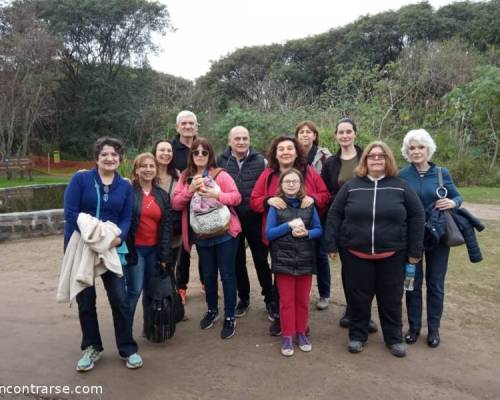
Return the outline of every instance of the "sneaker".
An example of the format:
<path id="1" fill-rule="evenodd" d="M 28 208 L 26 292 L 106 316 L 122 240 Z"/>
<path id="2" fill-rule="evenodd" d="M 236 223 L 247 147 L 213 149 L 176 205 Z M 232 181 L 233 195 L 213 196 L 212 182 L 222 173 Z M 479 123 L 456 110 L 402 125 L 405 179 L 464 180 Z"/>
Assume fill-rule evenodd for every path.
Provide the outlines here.
<path id="1" fill-rule="evenodd" d="M 312 345 L 308 337 L 304 334 L 297 334 L 298 344 L 300 350 L 304 352 L 310 352 L 312 349 Z"/>
<path id="2" fill-rule="evenodd" d="M 328 308 L 329 304 L 329 298 L 325 297 L 320 297 L 319 301 L 316 304 L 316 308 L 319 310 L 325 310 Z"/>
<path id="3" fill-rule="evenodd" d="M 389 349 L 392 355 L 396 357 L 405 357 L 406 355 L 406 345 L 403 343 L 397 343 L 393 344 L 387 344 L 387 346 Z"/>
<path id="4" fill-rule="evenodd" d="M 235 318 L 226 317 L 224 320 L 223 329 L 222 327 L 221 333 L 220 335 L 222 339 L 226 339 L 230 338 L 235 335 L 236 322 Z"/>
<path id="5" fill-rule="evenodd" d="M 292 337 L 290 336 L 283 336 L 282 339 L 281 354 L 286 357 L 293 356 L 294 352 Z"/>
<path id="6" fill-rule="evenodd" d="M 240 300 L 237 305 L 235 312 L 235 317 L 239 318 L 244 317 L 247 313 L 249 309 L 249 302 L 247 301 Z"/>
<path id="7" fill-rule="evenodd" d="M 405 336 L 405 340 L 407 344 L 415 344 L 417 341 L 420 333 L 416 331 L 408 330 L 408 331 Z"/>
<path id="8" fill-rule="evenodd" d="M 267 316 L 269 320 L 269 321 L 273 322 L 275 320 L 276 314 L 275 309 L 276 307 L 274 302 L 267 302 L 266 305 Z"/>
<path id="9" fill-rule="evenodd" d="M 84 349 L 82 358 L 77 362 L 76 370 L 81 372 L 88 371 L 94 368 L 95 362 L 99 360 L 102 354 L 102 351 L 98 351 L 91 345 Z"/>
<path id="10" fill-rule="evenodd" d="M 280 318 L 275 317 L 274 321 L 272 322 L 270 327 L 269 330 L 271 336 L 280 336 L 281 334 Z"/>
<path id="11" fill-rule="evenodd" d="M 346 312 L 344 312 L 344 313 L 340 320 L 339 321 L 339 325 L 343 328 L 349 328 L 350 322 L 350 321 L 349 317 Z"/>
<path id="12" fill-rule="evenodd" d="M 378 327 L 376 323 L 372 320 L 370 320 L 368 326 L 368 333 L 374 333 L 378 332 Z"/>
<path id="13" fill-rule="evenodd" d="M 126 367 L 130 369 L 134 369 L 141 368 L 143 365 L 143 361 L 141 357 L 138 353 L 135 353 L 125 358 L 126 362 Z"/>
<path id="14" fill-rule="evenodd" d="M 355 340 L 350 340 L 348 344 L 348 351 L 351 353 L 359 353 L 363 351 L 364 347 L 364 342 Z"/>
<path id="15" fill-rule="evenodd" d="M 180 288 L 182 289 L 178 289 L 178 293 L 181 299 L 182 304 L 186 305 L 187 295 L 187 291 L 188 290 Z"/>
<path id="16" fill-rule="evenodd" d="M 217 311 L 208 310 L 204 317 L 203 318 L 200 322 L 200 328 L 203 329 L 207 329 L 211 328 L 214 324 L 220 317 Z"/>

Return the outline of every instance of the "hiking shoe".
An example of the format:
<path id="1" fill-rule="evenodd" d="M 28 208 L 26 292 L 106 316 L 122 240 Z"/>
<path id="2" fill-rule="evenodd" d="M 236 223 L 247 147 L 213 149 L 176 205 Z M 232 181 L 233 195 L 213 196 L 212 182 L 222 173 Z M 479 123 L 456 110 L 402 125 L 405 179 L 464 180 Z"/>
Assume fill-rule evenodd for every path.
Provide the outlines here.
<path id="1" fill-rule="evenodd" d="M 269 330 L 271 336 L 280 336 L 281 334 L 280 318 L 275 317 L 274 321 L 272 322 L 270 327 Z"/>
<path id="2" fill-rule="evenodd" d="M 239 318 L 244 317 L 247 313 L 249 309 L 249 302 L 240 300 L 237 305 L 235 312 L 235 317 Z"/>
<path id="3" fill-rule="evenodd" d="M 220 317 L 217 311 L 208 310 L 203 318 L 200 322 L 200 328 L 203 329 L 207 329 L 211 328 L 214 324 Z"/>
<path id="4" fill-rule="evenodd" d="M 429 331 L 428 334 L 427 339 L 427 343 L 429 347 L 434 348 L 438 347 L 440 343 L 440 339 L 439 332 L 437 331 Z"/>
<path id="5" fill-rule="evenodd" d="M 396 357 L 405 357 L 406 355 L 406 345 L 403 343 L 396 343 L 392 344 L 387 344 L 387 346 L 389 349 L 392 355 Z"/>
<path id="6" fill-rule="evenodd" d="M 286 357 L 293 356 L 294 352 L 292 337 L 293 336 L 283 336 L 282 339 L 281 354 Z"/>
<path id="7" fill-rule="evenodd" d="M 344 313 L 340 320 L 339 321 L 339 325 L 343 328 L 349 328 L 350 322 L 350 321 L 349 317 L 346 312 L 344 312 Z"/>
<path id="8" fill-rule="evenodd" d="M 408 331 L 405 336 L 405 340 L 407 344 L 413 344 L 417 342 L 419 336 L 419 332 L 408 330 Z"/>
<path id="9" fill-rule="evenodd" d="M 370 320 L 368 326 L 368 333 L 374 333 L 378 332 L 378 327 L 376 323 L 372 320 Z"/>
<path id="10" fill-rule="evenodd" d="M 77 371 L 82 372 L 88 371 L 94 368 L 95 362 L 99 360 L 102 354 L 102 351 L 98 351 L 91 345 L 84 349 L 82 358 L 78 362 L 76 368 Z"/>
<path id="11" fill-rule="evenodd" d="M 120 358 L 125 360 L 126 362 L 126 367 L 130 369 L 134 369 L 141 368 L 143 365 L 143 361 L 141 357 L 138 353 L 136 353 L 124 358 L 125 357 L 120 357 Z"/>
<path id="12" fill-rule="evenodd" d="M 275 320 L 276 316 L 277 313 L 275 312 L 276 306 L 274 302 L 269 302 L 267 303 L 266 304 L 266 308 L 268 320 L 272 322 Z"/>
<path id="13" fill-rule="evenodd" d="M 186 305 L 187 295 L 187 290 L 185 289 L 178 289 L 178 293 L 181 299 L 182 304 Z"/>
<path id="14" fill-rule="evenodd" d="M 222 339 L 227 339 L 232 337 L 235 333 L 236 326 L 236 322 L 235 318 L 226 317 L 224 320 L 223 329 L 222 327 L 221 333 L 220 335 Z"/>
<path id="15" fill-rule="evenodd" d="M 348 351 L 351 353 L 359 353 L 363 351 L 364 347 L 364 342 L 355 340 L 350 340 L 348 343 Z"/>
<path id="16" fill-rule="evenodd" d="M 308 337 L 304 334 L 297 334 L 298 344 L 300 350 L 304 352 L 310 352 L 312 349 L 312 345 Z"/>
<path id="17" fill-rule="evenodd" d="M 319 301 L 316 304 L 316 308 L 319 310 L 325 310 L 328 308 L 329 304 L 329 298 L 325 297 L 320 297 Z"/>

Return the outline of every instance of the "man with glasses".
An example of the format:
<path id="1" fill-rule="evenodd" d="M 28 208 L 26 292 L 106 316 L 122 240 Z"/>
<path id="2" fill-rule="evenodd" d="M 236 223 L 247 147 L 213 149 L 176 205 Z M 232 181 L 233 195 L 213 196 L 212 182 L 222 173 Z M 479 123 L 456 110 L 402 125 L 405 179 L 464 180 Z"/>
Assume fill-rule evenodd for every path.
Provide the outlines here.
<path id="1" fill-rule="evenodd" d="M 272 320 L 274 307 L 272 303 L 272 277 L 267 258 L 268 250 L 261 240 L 261 230 L 262 216 L 253 212 L 250 208 L 248 203 L 251 192 L 259 176 L 266 166 L 266 161 L 264 157 L 250 146 L 250 133 L 244 126 L 235 126 L 230 131 L 228 137 L 228 148 L 217 158 L 217 165 L 227 171 L 235 182 L 242 196 L 242 203 L 235 208 L 242 227 L 240 235 L 236 259 L 236 268 L 237 288 L 239 300 L 236 310 L 236 317 L 243 317 L 248 312 L 250 301 L 250 286 L 246 263 L 246 257 L 245 238 L 249 245 L 264 299 L 268 316 Z"/>

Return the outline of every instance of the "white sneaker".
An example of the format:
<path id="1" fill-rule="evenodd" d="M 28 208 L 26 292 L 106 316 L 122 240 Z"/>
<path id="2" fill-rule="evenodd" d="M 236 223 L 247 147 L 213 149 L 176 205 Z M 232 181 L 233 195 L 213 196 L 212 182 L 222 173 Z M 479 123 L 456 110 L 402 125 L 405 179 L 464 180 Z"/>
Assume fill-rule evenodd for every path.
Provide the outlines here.
<path id="1" fill-rule="evenodd" d="M 320 297 L 319 301 L 316 304 L 316 308 L 319 310 L 324 310 L 328 308 L 329 304 L 329 298 Z"/>
<path id="2" fill-rule="evenodd" d="M 78 362 L 76 368 L 77 371 L 82 372 L 88 371 L 94 368 L 95 362 L 99 360 L 102 354 L 102 351 L 98 351 L 91 345 L 84 349 L 82 358 Z"/>

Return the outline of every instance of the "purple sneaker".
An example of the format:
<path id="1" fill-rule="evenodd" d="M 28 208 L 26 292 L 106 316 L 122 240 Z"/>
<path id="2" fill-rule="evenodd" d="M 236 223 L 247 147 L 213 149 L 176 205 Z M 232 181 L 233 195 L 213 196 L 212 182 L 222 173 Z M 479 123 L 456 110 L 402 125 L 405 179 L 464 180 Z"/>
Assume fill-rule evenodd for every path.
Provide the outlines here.
<path id="1" fill-rule="evenodd" d="M 297 334 L 298 344 L 300 350 L 306 352 L 310 352 L 312 349 L 312 345 L 308 337 L 304 334 Z"/>
<path id="2" fill-rule="evenodd" d="M 294 352 L 293 344 L 292 340 L 292 336 L 282 336 L 282 340 L 281 353 L 284 356 L 293 356 Z"/>

